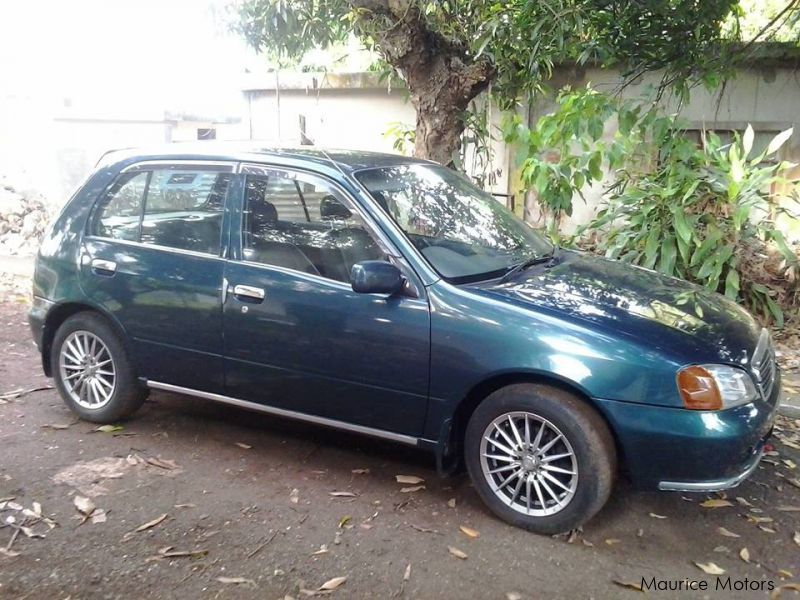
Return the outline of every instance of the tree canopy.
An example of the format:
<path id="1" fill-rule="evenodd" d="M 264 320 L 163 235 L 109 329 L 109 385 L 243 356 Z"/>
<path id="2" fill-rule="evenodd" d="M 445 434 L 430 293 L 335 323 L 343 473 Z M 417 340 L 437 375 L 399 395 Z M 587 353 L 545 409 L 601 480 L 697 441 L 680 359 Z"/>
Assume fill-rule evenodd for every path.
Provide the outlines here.
<path id="1" fill-rule="evenodd" d="M 477 95 L 489 88 L 500 107 L 507 108 L 543 87 L 556 64 L 567 61 L 619 67 L 627 78 L 658 69 L 665 82 L 683 84 L 717 72 L 723 37 L 723 25 L 737 9 L 736 0 L 441 0 L 243 0 L 238 6 L 236 27 L 255 48 L 282 59 L 298 59 L 312 48 L 325 48 L 355 35 L 365 46 L 378 52 L 408 87 L 411 101 L 417 112 L 415 154 L 449 165 L 460 148 L 466 110 Z"/>

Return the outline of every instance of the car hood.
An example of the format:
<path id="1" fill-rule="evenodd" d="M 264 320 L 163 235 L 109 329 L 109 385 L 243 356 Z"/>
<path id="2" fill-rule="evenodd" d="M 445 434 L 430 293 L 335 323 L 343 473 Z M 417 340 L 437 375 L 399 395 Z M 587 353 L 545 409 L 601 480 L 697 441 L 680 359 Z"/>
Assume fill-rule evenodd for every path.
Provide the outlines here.
<path id="1" fill-rule="evenodd" d="M 579 252 L 562 250 L 554 264 L 533 266 L 506 282 L 485 282 L 469 286 L 474 292 L 525 305 L 529 308 L 598 326 L 610 333 L 634 338 L 651 349 L 657 349 L 687 363 L 718 363 L 747 364 L 756 345 L 761 328 L 749 313 L 727 298 L 695 285 L 645 269 Z"/>

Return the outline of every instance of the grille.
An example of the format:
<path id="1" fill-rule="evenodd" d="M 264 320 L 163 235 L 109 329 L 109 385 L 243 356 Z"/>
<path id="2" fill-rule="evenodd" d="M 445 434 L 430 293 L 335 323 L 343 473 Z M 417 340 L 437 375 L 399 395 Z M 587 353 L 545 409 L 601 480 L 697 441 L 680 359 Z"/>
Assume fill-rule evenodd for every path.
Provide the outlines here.
<path id="1" fill-rule="evenodd" d="M 775 354 L 771 339 L 767 330 L 763 329 L 754 353 L 752 361 L 752 369 L 763 397 L 769 401 L 773 392 L 776 380 L 776 365 Z"/>

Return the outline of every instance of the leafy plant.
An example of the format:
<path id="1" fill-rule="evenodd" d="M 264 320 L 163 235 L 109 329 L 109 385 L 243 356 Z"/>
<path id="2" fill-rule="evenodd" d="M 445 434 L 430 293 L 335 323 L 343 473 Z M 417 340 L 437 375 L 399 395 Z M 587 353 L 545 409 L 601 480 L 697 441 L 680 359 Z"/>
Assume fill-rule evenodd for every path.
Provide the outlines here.
<path id="1" fill-rule="evenodd" d="M 749 125 L 742 136 L 734 135 L 732 143 L 724 143 L 714 132 L 703 132 L 700 146 L 686 136 L 674 119 L 662 117 L 653 120 L 654 134 L 648 143 L 657 145 L 658 162 L 652 169 L 619 171 L 617 180 L 597 218 L 583 230 L 596 233 L 597 249 L 606 255 L 695 282 L 745 304 L 752 310 L 781 326 L 783 321 L 781 303 L 790 304 L 785 286 L 777 285 L 752 267 L 767 260 L 771 248 L 775 249 L 786 263 L 783 269 L 798 270 L 798 258 L 774 223 L 775 214 L 785 211 L 771 192 L 775 185 L 784 181 L 780 173 L 790 165 L 781 162 L 765 163 L 765 159 L 773 157 L 792 133 L 791 129 L 779 133 L 761 153 L 751 157 L 755 132 Z"/>

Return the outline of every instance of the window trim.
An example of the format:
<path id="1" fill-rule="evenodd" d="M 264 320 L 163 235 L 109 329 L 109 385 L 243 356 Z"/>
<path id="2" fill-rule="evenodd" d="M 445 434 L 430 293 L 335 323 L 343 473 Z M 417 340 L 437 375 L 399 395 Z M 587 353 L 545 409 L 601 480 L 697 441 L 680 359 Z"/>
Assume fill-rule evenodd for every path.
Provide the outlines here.
<path id="1" fill-rule="evenodd" d="M 233 175 L 231 184 L 238 173 L 239 162 L 233 161 L 212 161 L 175 159 L 170 161 L 160 160 L 147 160 L 134 163 L 120 170 L 110 183 L 95 199 L 88 216 L 83 232 L 83 238 L 91 240 L 99 240 L 117 243 L 133 247 L 141 247 L 194 256 L 217 258 L 223 258 L 227 252 L 229 244 L 226 231 L 226 215 L 229 211 L 229 195 L 230 183 L 226 195 L 222 213 L 223 219 L 221 224 L 219 246 L 216 254 L 176 248 L 154 244 L 141 243 L 142 225 L 145 211 L 147 194 L 152 176 L 153 170 L 183 170 L 214 171 L 220 173 L 229 173 Z M 136 241 L 126 240 L 94 234 L 91 229 L 100 206 L 120 179 L 128 173 L 138 171 L 147 173 L 147 179 L 141 202 L 139 214 L 138 239 Z"/>

